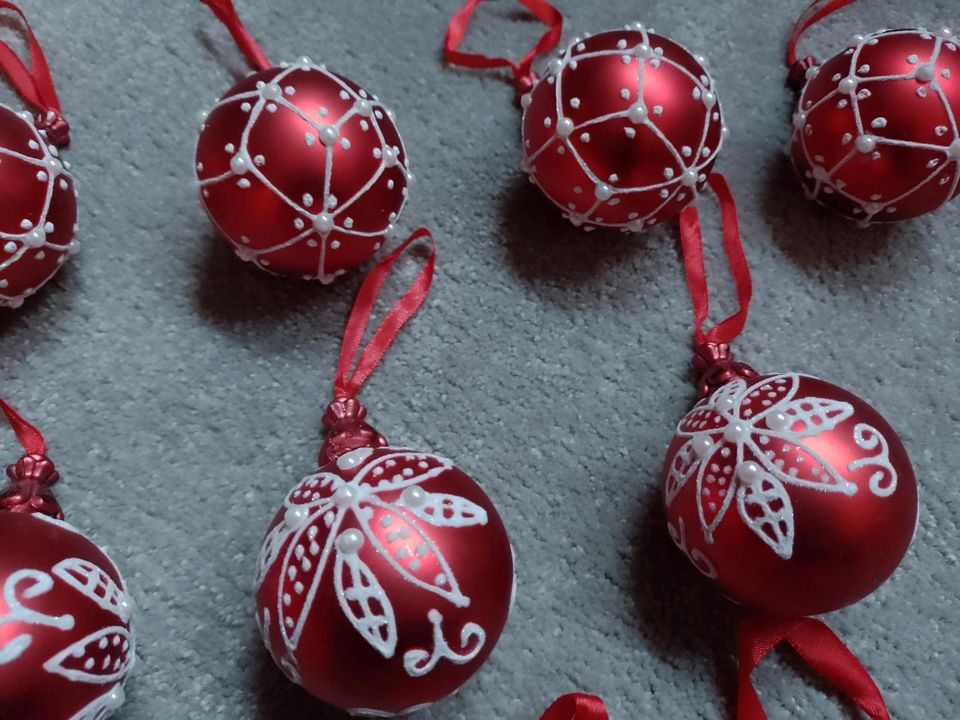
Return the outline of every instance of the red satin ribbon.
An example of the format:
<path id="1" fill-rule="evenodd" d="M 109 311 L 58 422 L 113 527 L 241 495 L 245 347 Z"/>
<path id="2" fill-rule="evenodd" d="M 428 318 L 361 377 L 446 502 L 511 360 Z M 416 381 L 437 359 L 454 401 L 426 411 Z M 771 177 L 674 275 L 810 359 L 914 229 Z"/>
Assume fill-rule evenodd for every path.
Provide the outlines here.
<path id="1" fill-rule="evenodd" d="M 519 95 L 530 90 L 536 78 L 532 70 L 533 61 L 538 55 L 546 53 L 556 47 L 560 40 L 562 32 L 562 16 L 558 10 L 544 0 L 517 0 L 538 19 L 549 27 L 539 40 L 518 63 L 504 57 L 494 57 L 478 54 L 462 52 L 459 48 L 469 27 L 474 11 L 483 0 L 468 0 L 450 19 L 444 41 L 445 58 L 450 64 L 479 69 L 507 67 L 513 71 L 515 86 Z"/>
<path id="2" fill-rule="evenodd" d="M 787 68 L 792 68 L 797 62 L 796 47 L 800 38 L 805 31 L 824 18 L 855 2 L 855 0 L 813 0 L 804 12 L 798 19 L 793 28 L 787 44 L 786 61 Z"/>
<path id="3" fill-rule="evenodd" d="M 6 417 L 9 423 L 27 454 L 45 455 L 47 448 L 45 440 L 39 430 L 27 421 L 11 406 L 5 401 L 0 398 L 0 409 Z"/>
<path id="4" fill-rule="evenodd" d="M 258 71 L 270 69 L 272 65 L 261 47 L 244 26 L 231 0 L 200 0 L 203 4 L 207 5 L 230 32 L 237 46 L 243 53 L 252 67 Z"/>
<path id="5" fill-rule="evenodd" d="M 44 53 L 23 11 L 11 2 L 0 0 L 0 9 L 9 10 L 17 14 L 23 23 L 25 36 L 30 58 L 30 69 L 26 66 L 16 53 L 7 43 L 0 41 L 0 68 L 8 77 L 11 83 L 20 95 L 31 104 L 41 110 L 44 116 L 53 113 L 60 122 L 64 122 L 60 103 Z"/>
<path id="6" fill-rule="evenodd" d="M 596 696 L 580 693 L 572 693 L 560 697 L 545 711 L 540 720 L 609 720 L 606 707 L 602 699 Z"/>
<path id="7" fill-rule="evenodd" d="M 729 187 L 722 175 L 713 172 L 708 179 L 710 186 L 717 197 L 721 208 L 724 248 L 730 270 L 734 279 L 739 307 L 737 311 L 708 330 L 703 330 L 709 313 L 709 292 L 704 261 L 703 239 L 701 233 L 698 212 L 694 204 L 686 206 L 681 213 L 679 222 L 686 277 L 695 316 L 695 345 L 699 346 L 705 343 L 729 343 L 741 333 L 746 321 L 752 296 L 752 284 L 749 266 L 745 257 L 741 239 L 735 203 Z"/>
<path id="8" fill-rule="evenodd" d="M 420 228 L 376 265 L 365 279 L 359 291 L 346 326 L 337 371 L 334 382 L 334 398 L 353 398 L 379 363 L 400 330 L 412 317 L 422 305 L 428 295 L 434 273 L 436 246 L 431 233 L 425 228 Z M 422 238 L 430 238 L 431 251 L 423 267 L 402 297 L 394 304 L 375 332 L 351 371 L 375 304 L 385 280 L 399 258 L 407 248 Z"/>
<path id="9" fill-rule="evenodd" d="M 768 720 L 751 680 L 752 672 L 777 645 L 785 641 L 801 656 L 808 665 L 836 688 L 852 699 L 872 720 L 890 720 L 890 715 L 878 688 L 864 667 L 836 635 L 821 621 L 811 618 L 778 618 L 760 615 L 749 615 L 741 620 L 739 627 L 739 663 L 737 720 Z"/>

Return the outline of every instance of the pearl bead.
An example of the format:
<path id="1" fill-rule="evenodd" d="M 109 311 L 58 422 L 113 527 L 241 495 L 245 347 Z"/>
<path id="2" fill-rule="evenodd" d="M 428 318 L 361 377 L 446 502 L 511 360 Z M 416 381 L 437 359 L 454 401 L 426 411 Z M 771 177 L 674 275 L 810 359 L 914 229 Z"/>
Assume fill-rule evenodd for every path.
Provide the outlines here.
<path id="1" fill-rule="evenodd" d="M 371 455 L 371 448 L 359 448 L 344 454 L 337 458 L 336 463 L 338 468 L 345 470 L 353 469 L 363 464 L 366 459 Z"/>
<path id="2" fill-rule="evenodd" d="M 848 94 L 852 93 L 857 88 L 857 82 L 856 78 L 847 76 L 838 83 L 838 88 L 841 93 Z"/>
<path id="3" fill-rule="evenodd" d="M 321 213 L 314 219 L 314 226 L 317 231 L 324 234 L 329 232 L 333 229 L 334 223 L 332 216 L 327 213 Z"/>
<path id="4" fill-rule="evenodd" d="M 242 175 L 247 173 L 249 169 L 249 164 L 245 158 L 241 153 L 237 153 L 230 161 L 230 165 L 232 172 L 238 175 Z"/>
<path id="5" fill-rule="evenodd" d="M 746 485 L 754 485 L 760 481 L 763 471 L 761 467 L 756 463 L 752 461 L 747 461 L 739 464 L 736 469 L 737 478 Z"/>
<path id="6" fill-rule="evenodd" d="M 928 63 L 918 67 L 915 73 L 916 79 L 921 82 L 927 83 L 933 80 L 935 76 L 935 70 L 933 65 Z"/>
<path id="7" fill-rule="evenodd" d="M 335 542 L 337 549 L 341 552 L 347 554 L 357 554 L 364 544 L 365 540 L 361 532 L 355 529 L 348 529 L 339 535 Z"/>
<path id="8" fill-rule="evenodd" d="M 776 431 L 783 431 L 791 425 L 790 419 L 785 414 L 780 412 L 770 414 L 766 418 L 766 424 L 769 429 Z"/>
<path id="9" fill-rule="evenodd" d="M 357 494 L 353 487 L 346 485 L 336 491 L 333 496 L 333 500 L 336 505 L 341 508 L 348 506 L 356 500 Z"/>
<path id="10" fill-rule="evenodd" d="M 715 444 L 709 436 L 704 435 L 698 436 L 693 439 L 692 444 L 693 450 L 698 457 L 704 457 L 713 448 Z"/>
<path id="11" fill-rule="evenodd" d="M 308 516 L 308 512 L 305 507 L 295 506 L 287 509 L 284 515 L 284 523 L 289 529 L 294 530 L 300 527 L 306 520 Z"/>
<path id="12" fill-rule="evenodd" d="M 628 112 L 628 119 L 635 124 L 642 124 L 646 122 L 648 118 L 648 114 L 645 106 L 641 103 L 637 103 L 630 108 Z"/>
<path id="13" fill-rule="evenodd" d="M 715 403 L 715 407 L 723 411 L 733 411 L 736 405 L 735 401 L 732 397 L 728 396 L 724 396 Z"/>
<path id="14" fill-rule="evenodd" d="M 681 183 L 687 187 L 694 187 L 698 181 L 698 175 L 696 169 L 692 168 L 688 168 L 681 174 Z"/>
<path id="15" fill-rule="evenodd" d="M 319 130 L 319 136 L 321 140 L 325 145 L 330 146 L 336 143 L 339 138 L 339 131 L 334 125 L 326 125 Z"/>
<path id="16" fill-rule="evenodd" d="M 262 88 L 261 93 L 264 98 L 268 100 L 278 100 L 282 95 L 282 90 L 276 83 L 268 83 Z"/>
<path id="17" fill-rule="evenodd" d="M 556 130 L 557 135 L 562 138 L 566 138 L 570 136 L 575 128 L 572 119 L 565 117 L 558 119 Z"/>
<path id="18" fill-rule="evenodd" d="M 411 508 L 415 508 L 423 506 L 426 502 L 427 496 L 426 492 L 420 488 L 415 486 L 411 486 L 403 490 L 401 494 L 401 499 L 404 505 Z"/>
<path id="19" fill-rule="evenodd" d="M 877 142 L 876 137 L 869 135 L 862 135 L 856 138 L 855 145 L 857 150 L 862 153 L 871 153 L 876 147 Z"/>
<path id="20" fill-rule="evenodd" d="M 727 442 L 736 443 L 740 442 L 749 434 L 749 430 L 744 424 L 737 422 L 728 424 L 723 433 L 724 438 Z"/>

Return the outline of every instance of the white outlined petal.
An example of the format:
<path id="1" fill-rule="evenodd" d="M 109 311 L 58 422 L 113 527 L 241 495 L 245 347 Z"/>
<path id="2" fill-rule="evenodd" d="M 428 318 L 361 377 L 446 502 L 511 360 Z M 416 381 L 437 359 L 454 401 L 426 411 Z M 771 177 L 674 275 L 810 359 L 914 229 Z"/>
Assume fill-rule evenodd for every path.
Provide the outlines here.
<path id="1" fill-rule="evenodd" d="M 62 650 L 44 663 L 44 669 L 51 673 L 63 676 L 72 681 L 99 684 L 105 684 L 120 681 L 125 677 L 133 662 L 133 647 L 131 635 L 124 626 L 109 626 L 91 634 Z"/>
<path id="2" fill-rule="evenodd" d="M 785 487 L 771 474 L 761 471 L 756 479 L 749 484 L 742 483 L 737 493 L 738 508 L 743 521 L 751 530 L 783 559 L 789 559 L 792 555 L 794 536 L 794 519 L 791 501 Z"/>
<path id="3" fill-rule="evenodd" d="M 398 450 L 381 456 L 364 466 L 352 483 L 372 485 L 374 493 L 385 493 L 403 489 L 414 485 L 418 485 L 453 468 L 453 464 L 448 459 L 435 455 L 404 450 Z"/>
<path id="4" fill-rule="evenodd" d="M 125 623 L 130 620 L 130 605 L 126 594 L 106 572 L 92 562 L 78 558 L 68 558 L 57 563 L 52 570 L 53 574 L 103 609 L 112 613 Z"/>
<path id="5" fill-rule="evenodd" d="M 488 518 L 486 511 L 478 505 L 460 496 L 444 493 L 431 493 L 416 487 L 406 488 L 395 504 L 411 513 L 419 519 L 438 527 L 467 527 L 487 524 Z"/>
<path id="6" fill-rule="evenodd" d="M 396 649 L 397 639 L 396 621 L 392 605 L 378 579 L 356 552 L 338 552 L 334 570 L 335 589 L 340 606 L 350 623 L 373 648 L 386 658 L 392 658 Z"/>
<path id="7" fill-rule="evenodd" d="M 732 501 L 735 490 L 734 468 L 743 460 L 743 449 L 741 445 L 734 446 L 728 443 L 717 443 L 703 457 L 698 468 L 696 484 L 698 512 L 705 540 L 709 543 L 713 543 L 713 532 L 723 519 Z"/>

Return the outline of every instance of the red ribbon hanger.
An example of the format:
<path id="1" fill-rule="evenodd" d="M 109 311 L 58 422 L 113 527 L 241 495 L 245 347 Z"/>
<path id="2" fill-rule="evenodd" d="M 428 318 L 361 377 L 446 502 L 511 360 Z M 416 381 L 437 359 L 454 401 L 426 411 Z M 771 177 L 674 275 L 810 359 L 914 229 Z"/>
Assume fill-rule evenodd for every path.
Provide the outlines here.
<path id="1" fill-rule="evenodd" d="M 458 50 L 467 32 L 474 12 L 483 0 L 468 0 L 450 19 L 444 41 L 444 53 L 446 61 L 453 65 L 478 69 L 506 67 L 511 69 L 518 99 L 532 88 L 538 77 L 532 70 L 532 64 L 537 56 L 548 52 L 557 46 L 561 38 L 563 18 L 559 11 L 544 0 L 517 0 L 539 20 L 549 27 L 536 43 L 518 63 L 507 58 L 491 56 L 477 53 L 468 53 Z"/>
<path id="2" fill-rule="evenodd" d="M 580 693 L 572 693 L 560 697 L 545 711 L 540 720 L 609 720 L 606 707 L 602 699 L 596 696 Z"/>
<path id="3" fill-rule="evenodd" d="M 744 253 L 734 200 L 726 180 L 716 172 L 709 176 L 709 184 L 720 203 L 725 254 L 735 284 L 738 307 L 737 311 L 708 329 L 703 329 L 709 313 L 709 292 L 704 261 L 704 252 L 698 212 L 694 205 L 688 205 L 680 214 L 680 231 L 686 278 L 695 315 L 694 342 L 697 352 L 693 365 L 704 371 L 698 388 L 703 397 L 734 377 L 756 377 L 756 372 L 747 366 L 734 361 L 727 346 L 744 330 L 752 295 L 752 285 L 749 266 Z M 752 672 L 777 645 L 785 641 L 795 649 L 809 666 L 842 692 L 849 696 L 874 720 L 889 720 L 888 712 L 878 689 L 863 666 L 836 635 L 821 621 L 810 618 L 776 618 L 749 612 L 739 623 L 739 659 L 737 720 L 768 720 L 752 682 Z"/>
<path id="4" fill-rule="evenodd" d="M 808 56 L 798 62 L 796 50 L 797 45 L 804 32 L 824 18 L 855 2 L 855 0 L 812 0 L 805 11 L 798 19 L 793 28 L 787 44 L 785 63 L 789 71 L 788 82 L 795 90 L 802 89 L 807 69 L 816 65 L 818 60 L 813 56 Z"/>
<path id="5" fill-rule="evenodd" d="M 244 26 L 231 0 L 199 0 L 210 8 L 215 15 L 230 32 L 236 44 L 253 68 L 258 71 L 270 69 L 272 65 L 262 48 Z"/>
<path id="6" fill-rule="evenodd" d="M 416 313 L 425 301 L 431 286 L 436 261 L 436 246 L 430 231 L 421 227 L 378 263 L 363 281 L 347 322 L 334 381 L 334 401 L 329 405 L 322 421 L 327 430 L 327 436 L 319 455 L 319 462 L 321 466 L 350 450 L 360 447 L 386 446 L 386 440 L 364 421 L 367 410 L 354 398 L 380 362 L 402 328 Z M 431 250 L 426 262 L 405 293 L 396 301 L 361 352 L 360 346 L 384 282 L 401 255 L 413 244 L 424 238 L 430 239 Z"/>
<path id="7" fill-rule="evenodd" d="M 57 147 L 66 147 L 69 143 L 69 126 L 63 116 L 59 100 L 44 53 L 23 11 L 17 6 L 5 0 L 0 0 L 0 9 L 10 10 L 18 15 L 22 22 L 30 59 L 30 69 L 26 66 L 16 53 L 6 42 L 0 41 L 0 68 L 6 74 L 16 91 L 28 102 L 40 111 L 36 119 L 38 129 L 46 131 L 49 142 Z"/>
<path id="8" fill-rule="evenodd" d="M 0 398 L 0 411 L 2 411 L 26 453 L 32 455 L 46 455 L 47 449 L 45 439 L 39 430 L 27 421 L 10 405 Z"/>
<path id="9" fill-rule="evenodd" d="M 25 453 L 17 462 L 7 468 L 7 474 L 11 482 L 7 487 L 0 491 L 0 511 L 28 513 L 41 513 L 63 520 L 63 513 L 50 488 L 58 481 L 59 476 L 52 462 L 46 457 L 47 447 L 43 436 L 38 429 L 27 421 L 11 406 L 0 398 L 0 409 L 14 431 Z"/>

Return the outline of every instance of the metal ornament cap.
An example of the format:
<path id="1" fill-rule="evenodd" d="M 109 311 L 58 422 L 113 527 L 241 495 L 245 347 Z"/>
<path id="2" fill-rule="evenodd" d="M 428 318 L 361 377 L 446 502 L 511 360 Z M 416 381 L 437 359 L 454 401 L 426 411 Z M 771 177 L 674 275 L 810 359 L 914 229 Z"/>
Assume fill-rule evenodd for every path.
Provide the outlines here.
<path id="1" fill-rule="evenodd" d="M 902 221 L 933 212 L 956 196 L 960 187 L 960 133 L 956 118 L 960 117 L 960 52 L 957 38 L 948 30 L 898 29 L 857 36 L 849 47 L 818 66 L 808 68 L 793 121 L 794 128 L 788 151 L 807 195 L 821 204 L 861 224 Z"/>
<path id="2" fill-rule="evenodd" d="M 668 450 L 662 478 L 669 532 L 675 543 L 701 573 L 715 581 L 727 597 L 753 610 L 780 616 L 816 615 L 840 609 L 865 597 L 887 580 L 902 560 L 914 535 L 917 519 L 917 488 L 913 469 L 900 439 L 880 414 L 859 397 L 839 387 L 804 374 L 786 373 L 752 378 L 736 377 L 696 404 L 680 422 Z"/>
<path id="3" fill-rule="evenodd" d="M 575 225 L 615 227 L 636 232 L 673 217 L 699 194 L 721 148 L 725 133 L 716 86 L 702 62 L 677 43 L 637 24 L 574 41 L 548 69 L 521 103 L 524 110 L 522 125 L 524 165 L 531 178 Z"/>
<path id="4" fill-rule="evenodd" d="M 196 170 L 201 202 L 216 227 L 241 258 L 269 272 L 328 282 L 370 258 L 383 245 L 406 201 L 408 180 L 407 157 L 391 113 L 379 100 L 348 79 L 306 60 L 257 72 L 240 81 L 221 98 L 203 122 L 196 151 Z"/>
<path id="5" fill-rule="evenodd" d="M 135 651 L 131 617 L 133 605 L 117 568 L 101 549 L 69 524 L 38 513 L 0 512 L 0 629 L 0 717 L 8 718 L 56 720 L 100 720 L 111 716 L 124 700 L 123 686 L 134 665 Z"/>
<path id="6" fill-rule="evenodd" d="M 349 451 L 293 487 L 269 527 L 259 556 L 256 586 L 257 619 L 267 650 L 289 679 L 327 703 L 357 715 L 382 717 L 422 708 L 456 691 L 478 670 L 494 648 L 506 622 L 513 599 L 515 580 L 511 546 L 504 526 L 490 499 L 472 479 L 443 457 L 404 449 L 381 447 Z"/>

